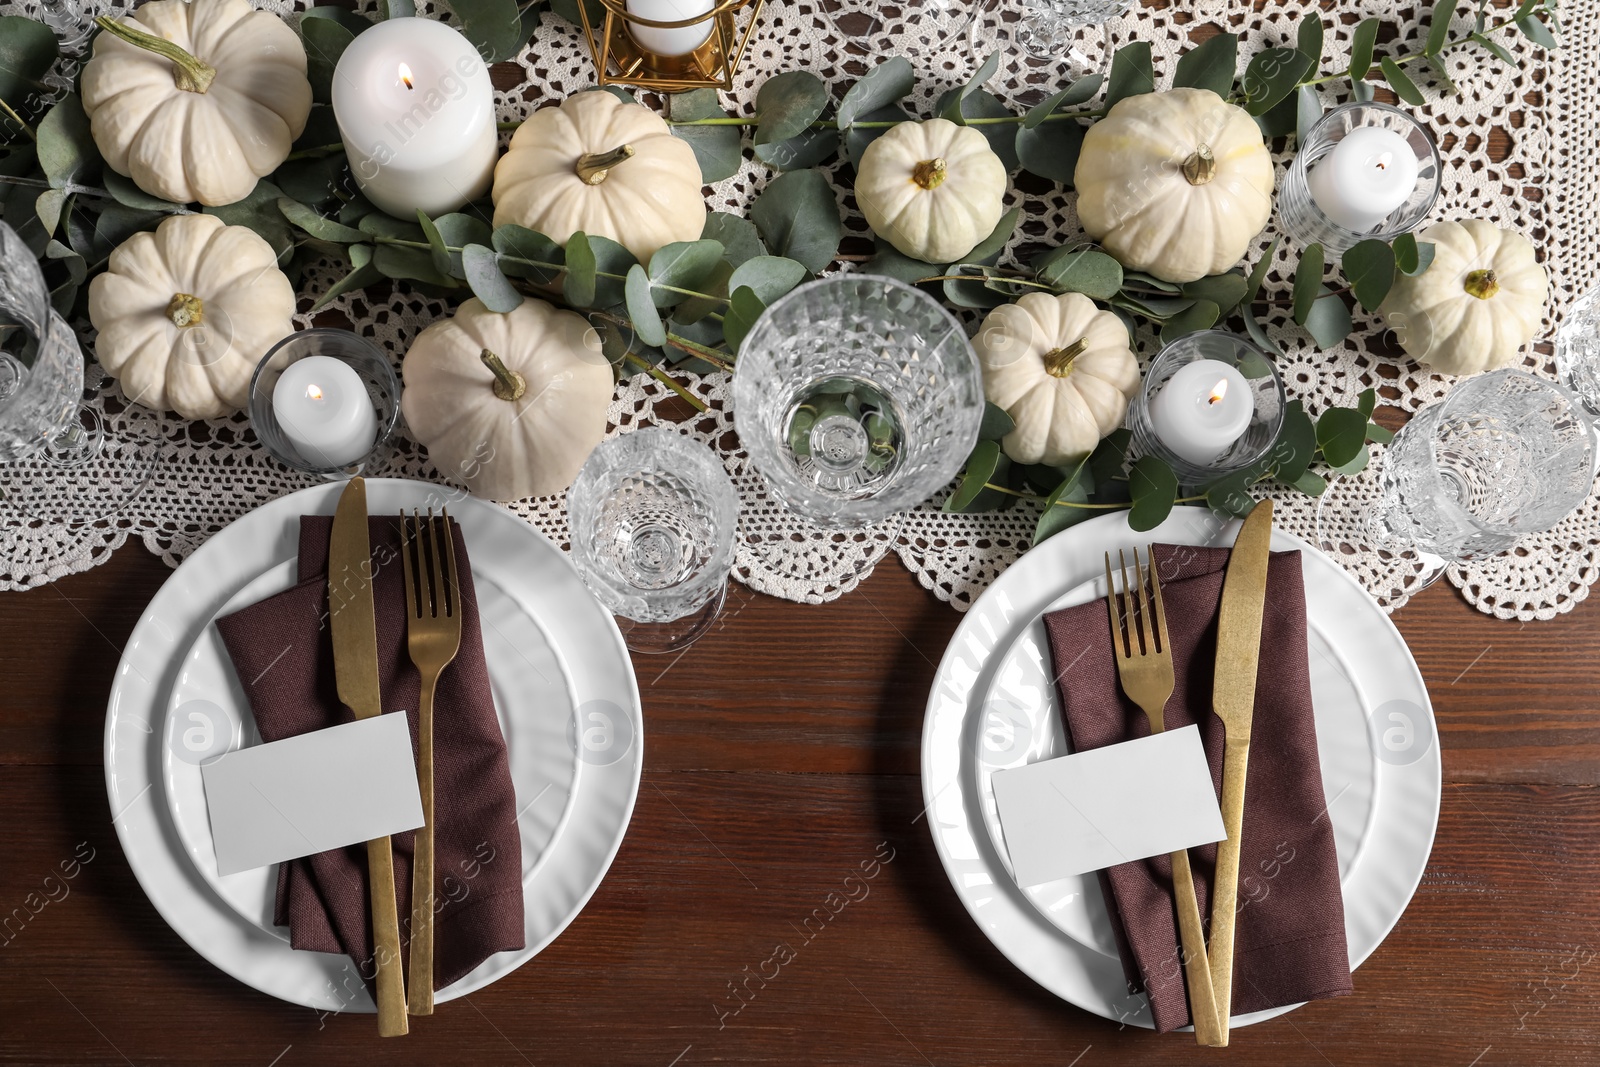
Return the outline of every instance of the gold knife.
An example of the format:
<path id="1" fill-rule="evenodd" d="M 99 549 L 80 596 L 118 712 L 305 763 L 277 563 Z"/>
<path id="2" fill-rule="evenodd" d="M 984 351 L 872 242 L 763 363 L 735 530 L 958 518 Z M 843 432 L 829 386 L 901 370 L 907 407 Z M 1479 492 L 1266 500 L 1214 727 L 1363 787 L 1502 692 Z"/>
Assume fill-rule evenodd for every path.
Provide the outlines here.
<path id="1" fill-rule="evenodd" d="M 1251 510 L 1237 536 L 1225 574 L 1219 612 L 1213 710 L 1226 727 L 1221 806 L 1227 838 L 1219 844 L 1212 888 L 1212 921 L 1208 948 L 1220 1036 L 1214 1047 L 1227 1046 L 1230 1020 L 1238 873 L 1247 768 L 1272 530 L 1273 501 L 1264 498 Z"/>
<path id="2" fill-rule="evenodd" d="M 357 477 L 350 479 L 339 500 L 330 541 L 328 596 L 338 696 L 359 720 L 382 714 L 376 641 L 375 612 L 372 593 L 372 569 L 364 479 Z M 409 1031 L 400 944 L 391 841 L 385 837 L 367 842 L 379 1029 L 383 1037 L 404 1035 Z"/>

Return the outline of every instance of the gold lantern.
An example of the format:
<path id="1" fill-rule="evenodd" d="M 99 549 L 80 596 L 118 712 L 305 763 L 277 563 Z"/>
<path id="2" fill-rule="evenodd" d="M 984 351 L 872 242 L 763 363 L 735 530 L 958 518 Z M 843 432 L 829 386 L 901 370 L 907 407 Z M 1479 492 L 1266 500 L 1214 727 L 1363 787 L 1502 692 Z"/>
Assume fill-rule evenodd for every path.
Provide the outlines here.
<path id="1" fill-rule="evenodd" d="M 578 4 L 584 30 L 594 58 L 600 85 L 623 84 L 670 93 L 708 87 L 731 90 L 736 71 L 746 51 L 764 0 L 718 0 L 709 12 L 690 18 L 672 21 L 653 20 L 628 13 L 625 0 L 597 0 L 604 9 L 604 19 L 598 27 L 591 22 L 587 4 Z M 628 31 L 628 25 L 661 30 L 683 29 L 711 22 L 711 31 L 704 42 L 692 51 L 682 55 L 660 55 L 644 49 Z M 748 12 L 741 29 L 738 23 L 742 12 Z"/>

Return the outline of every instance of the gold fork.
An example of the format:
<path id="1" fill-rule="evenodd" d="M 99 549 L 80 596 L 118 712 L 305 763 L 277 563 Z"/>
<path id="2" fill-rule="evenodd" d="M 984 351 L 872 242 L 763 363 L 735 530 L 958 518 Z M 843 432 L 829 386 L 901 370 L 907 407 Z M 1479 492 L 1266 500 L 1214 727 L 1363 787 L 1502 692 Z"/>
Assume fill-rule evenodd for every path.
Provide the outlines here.
<path id="1" fill-rule="evenodd" d="M 1135 548 L 1134 581 L 1130 583 L 1123 551 L 1118 550 L 1123 592 L 1119 595 L 1113 582 L 1109 551 L 1105 556 L 1108 607 L 1120 683 L 1127 696 L 1146 713 L 1152 734 L 1164 732 L 1164 709 L 1174 689 L 1174 670 L 1160 588 L 1152 555 L 1148 567 L 1148 586 Z M 1175 898 L 1181 936 L 1189 1000 L 1197 1041 L 1201 1046 L 1210 1046 L 1222 1040 L 1203 929 L 1187 850 L 1179 850 L 1171 854 Z"/>
<path id="2" fill-rule="evenodd" d="M 416 831 L 413 864 L 412 908 L 407 1008 L 412 1016 L 433 1014 L 433 979 L 434 855 L 433 710 L 435 686 L 441 673 L 456 657 L 460 643 L 461 623 L 457 571 L 447 510 L 436 520 L 430 506 L 426 527 L 429 552 L 424 556 L 422 519 L 414 508 L 412 520 L 402 512 L 402 555 L 408 610 L 408 646 L 410 658 L 422 677 L 418 710 L 418 778 L 425 824 Z M 441 558 L 440 541 L 446 546 Z"/>

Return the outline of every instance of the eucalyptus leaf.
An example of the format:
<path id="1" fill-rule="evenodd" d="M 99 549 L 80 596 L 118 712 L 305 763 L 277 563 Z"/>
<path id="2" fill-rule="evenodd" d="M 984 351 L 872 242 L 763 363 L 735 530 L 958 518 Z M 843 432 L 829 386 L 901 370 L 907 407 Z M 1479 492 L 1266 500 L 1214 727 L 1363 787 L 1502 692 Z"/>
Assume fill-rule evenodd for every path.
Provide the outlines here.
<path id="1" fill-rule="evenodd" d="M 715 211 L 709 213 L 702 234 L 702 240 L 715 240 L 723 246 L 725 258 L 735 267 L 750 259 L 767 254 L 755 224 L 740 216 L 725 212 Z"/>
<path id="2" fill-rule="evenodd" d="M 1461 4 L 1461 0 L 1436 0 L 1431 15 L 1429 32 L 1424 49 L 1424 55 L 1431 57 L 1439 54 L 1449 37 L 1450 23 Z"/>
<path id="3" fill-rule="evenodd" d="M 448 0 L 449 5 L 461 21 L 460 29 L 479 54 L 485 63 L 492 64 L 514 59 L 525 41 L 520 10 L 516 0 Z"/>
<path id="4" fill-rule="evenodd" d="M 1218 307 L 1220 315 L 1226 315 L 1239 305 L 1249 290 L 1249 282 L 1243 274 L 1231 271 L 1223 274 L 1208 276 L 1183 285 L 1181 290 L 1184 296 L 1209 301 Z"/>
<path id="5" fill-rule="evenodd" d="M 606 11 L 599 0 L 550 0 L 550 11 L 575 27 L 583 26 L 583 18 L 587 14 L 589 26 L 597 28 L 602 26 Z"/>
<path id="6" fill-rule="evenodd" d="M 899 105 L 891 105 L 862 115 L 852 124 L 845 137 L 845 152 L 854 167 L 859 168 L 862 156 L 868 146 L 886 133 L 895 124 L 908 120 L 912 117 Z"/>
<path id="7" fill-rule="evenodd" d="M 1129 486 L 1132 502 L 1129 518 L 1130 528 L 1138 532 L 1146 532 L 1160 525 L 1168 517 L 1175 502 L 1179 486 L 1178 478 L 1170 466 L 1156 456 L 1146 454 L 1134 462 L 1129 472 Z"/>
<path id="8" fill-rule="evenodd" d="M 454 274 L 451 255 L 439 231 L 427 214 L 419 209 L 417 213 L 418 222 L 422 229 L 429 245 L 430 257 L 436 269 L 445 274 Z"/>
<path id="9" fill-rule="evenodd" d="M 595 263 L 596 272 L 592 307 L 604 308 L 623 303 L 625 299 L 625 278 L 637 260 L 625 247 L 606 237 L 591 234 L 587 236 L 587 244 Z M 567 262 L 571 262 L 571 246 L 569 241 Z"/>
<path id="10" fill-rule="evenodd" d="M 26 105 L 30 99 L 39 100 L 42 80 L 52 67 L 59 53 L 57 39 L 49 27 L 41 20 L 20 15 L 0 16 L 0 97 L 26 118 L 34 109 Z"/>
<path id="11" fill-rule="evenodd" d="M 354 37 L 374 25 L 370 20 L 351 9 L 335 5 L 312 6 L 301 15 L 302 19 L 324 19 L 333 21 L 349 31 Z"/>
<path id="12" fill-rule="evenodd" d="M 1356 409 L 1364 419 L 1369 419 L 1375 410 L 1377 401 L 1377 394 L 1375 389 L 1369 387 L 1358 395 Z"/>
<path id="13" fill-rule="evenodd" d="M 1243 317 L 1247 336 L 1262 350 L 1273 355 L 1282 356 L 1280 348 L 1267 333 L 1265 329 L 1256 317 L 1252 309 L 1247 309 Z"/>
<path id="14" fill-rule="evenodd" d="M 755 145 L 754 152 L 758 159 L 781 170 L 793 170 L 814 167 L 836 154 L 840 143 L 840 134 L 836 129 L 828 128 L 806 129 L 795 137 L 783 141 Z"/>
<path id="15" fill-rule="evenodd" d="M 365 242 L 369 235 L 358 229 L 344 225 L 321 215 L 297 201 L 286 197 L 280 197 L 276 202 L 277 208 L 288 221 L 305 232 L 318 239 L 346 244 Z"/>
<path id="16" fill-rule="evenodd" d="M 936 111 L 943 117 L 958 124 L 965 124 L 967 115 L 963 106 L 965 100 L 970 96 L 982 91 L 982 87 L 997 73 L 1000 56 L 999 52 L 992 52 L 983 61 L 973 76 L 967 83 L 944 95 L 936 105 Z"/>
<path id="17" fill-rule="evenodd" d="M 1085 134 L 1085 127 L 1074 121 L 1055 121 L 1031 128 L 1024 126 L 1016 131 L 1014 139 L 1014 150 L 1021 167 L 1026 171 L 1068 187 L 1073 185 L 1078 161 Z"/>
<path id="18" fill-rule="evenodd" d="M 1342 269 L 1358 302 L 1368 312 L 1375 312 L 1387 296 L 1393 284 L 1396 271 L 1396 256 L 1388 243 L 1375 239 L 1368 239 L 1357 243 L 1343 254 L 1341 262 Z"/>
<path id="19" fill-rule="evenodd" d="M 88 274 L 88 265 L 81 255 L 59 241 L 50 240 L 45 249 L 45 260 L 64 264 L 68 276 L 50 291 L 52 308 L 65 318 L 71 314 L 80 292 L 81 287 Z"/>
<path id="20" fill-rule="evenodd" d="M 719 242 L 704 239 L 691 242 L 675 242 L 661 247 L 652 257 L 648 265 L 647 276 L 651 283 L 653 303 L 659 307 L 673 306 L 685 299 L 685 294 L 672 292 L 668 287 L 701 291 L 723 259 L 724 249 Z"/>
<path id="21" fill-rule="evenodd" d="M 1421 260 L 1420 246 L 1413 232 L 1403 233 L 1393 241 L 1392 248 L 1396 269 L 1405 274 L 1413 276 L 1420 272 Z"/>
<path id="22" fill-rule="evenodd" d="M 376 210 L 360 218 L 356 226 L 359 230 L 374 237 L 381 237 L 422 243 L 426 241 L 426 236 L 416 222 L 398 219 L 383 212 Z"/>
<path id="23" fill-rule="evenodd" d="M 454 288 L 459 284 L 455 279 L 437 270 L 433 263 L 430 253 L 424 250 L 392 244 L 378 244 L 374 252 L 373 264 L 387 279 L 413 281 L 445 289 Z"/>
<path id="24" fill-rule="evenodd" d="M 1471 40 L 1498 58 L 1503 62 L 1514 67 L 1518 65 L 1516 57 L 1502 45 L 1481 33 L 1472 34 Z"/>
<path id="25" fill-rule="evenodd" d="M 1257 500 L 1249 491 L 1262 474 L 1254 465 L 1231 473 L 1212 483 L 1205 490 L 1206 504 L 1211 511 L 1224 516 L 1241 518 L 1247 516 L 1255 507 Z"/>
<path id="26" fill-rule="evenodd" d="M 1182 290 L 1180 285 L 1156 278 L 1148 273 L 1128 270 L 1124 270 L 1124 285 L 1134 285 L 1169 293 L 1178 293 Z"/>
<path id="27" fill-rule="evenodd" d="M 340 152 L 316 158 L 306 158 L 285 162 L 274 174 L 274 180 L 287 197 L 320 211 L 332 209 L 343 202 L 339 198 L 340 191 L 353 185 L 353 180 L 348 170 L 347 157 Z"/>
<path id="28" fill-rule="evenodd" d="M 1057 533 L 1102 513 L 1098 510 L 1080 506 L 1088 503 L 1088 490 L 1083 476 L 1088 464 L 1086 460 L 1079 463 L 1072 473 L 1055 488 L 1046 499 L 1033 535 L 1033 544 L 1037 545 Z"/>
<path id="29" fill-rule="evenodd" d="M 1104 81 L 1104 73 L 1096 72 L 1079 78 L 1067 87 L 1048 97 L 1034 106 L 1024 115 L 1022 127 L 1031 129 L 1041 124 L 1058 110 L 1075 106 L 1091 99 Z"/>
<path id="30" fill-rule="evenodd" d="M 132 179 L 106 168 L 101 176 L 101 183 L 117 202 L 138 210 L 176 212 L 184 209 L 182 205 L 146 193 L 135 184 Z"/>
<path id="31" fill-rule="evenodd" d="M 1127 454 L 1132 442 L 1132 431 L 1125 427 L 1120 427 L 1109 434 L 1099 442 L 1088 458 L 1083 476 L 1093 487 L 1095 502 L 1100 503 L 1120 502 L 1112 497 L 1120 491 L 1122 500 L 1126 499 L 1126 476 Z"/>
<path id="32" fill-rule="evenodd" d="M 1304 16 L 1297 27 L 1297 49 L 1311 60 L 1311 72 L 1314 72 L 1322 57 L 1324 42 L 1325 28 L 1319 11 Z"/>
<path id="33" fill-rule="evenodd" d="M 280 264 L 287 262 L 293 251 L 294 242 L 288 221 L 278 208 L 278 201 L 283 198 L 282 191 L 270 180 L 260 179 L 250 193 L 242 200 L 230 205 L 206 207 L 203 213 L 216 216 L 226 224 L 247 226 L 265 239 L 279 257 Z"/>
<path id="34" fill-rule="evenodd" d="M 416 11 L 414 0 L 383 0 L 380 9 L 385 19 L 393 19 L 409 17 L 415 17 Z"/>
<path id="35" fill-rule="evenodd" d="M 1123 276 L 1121 264 L 1108 254 L 1094 249 L 1074 249 L 1068 245 L 1047 253 L 1033 263 L 1033 267 L 1038 278 L 1059 291 L 1081 293 L 1094 299 L 1109 300 L 1122 288 Z"/>
<path id="36" fill-rule="evenodd" d="M 550 284 L 554 282 L 566 260 L 566 251 L 547 236 L 517 224 L 502 224 L 494 229 L 490 244 L 501 256 L 498 266 L 501 271 L 509 276 L 530 279 L 543 284 Z M 554 268 L 533 265 L 538 263 L 555 264 Z"/>
<path id="37" fill-rule="evenodd" d="M 1452 95 L 1459 95 L 1460 91 L 1451 77 L 1445 64 L 1438 56 L 1426 56 L 1425 61 L 1434 74 L 1435 78 L 1443 90 Z"/>
<path id="38" fill-rule="evenodd" d="M 741 287 L 748 287 L 768 307 L 779 297 L 787 293 L 807 278 L 808 272 L 803 265 L 794 260 L 783 257 L 763 256 L 747 260 L 734 270 L 727 283 L 729 293 Z"/>
<path id="39" fill-rule="evenodd" d="M 1370 452 L 1365 443 L 1363 443 L 1355 456 L 1346 463 L 1335 465 L 1330 463 L 1330 469 L 1339 474 L 1348 476 L 1358 473 L 1367 467 L 1370 462 Z"/>
<path id="40" fill-rule="evenodd" d="M 666 332 L 658 310 L 653 302 L 651 281 L 645 267 L 636 263 L 628 271 L 625 287 L 627 310 L 635 331 L 643 342 L 655 347 L 666 343 Z"/>
<path id="41" fill-rule="evenodd" d="M 1374 17 L 1361 21 L 1352 33 L 1352 40 L 1348 74 L 1352 81 L 1359 82 L 1366 79 L 1371 69 L 1376 39 L 1382 24 L 1380 19 Z"/>
<path id="42" fill-rule="evenodd" d="M 465 280 L 461 249 L 470 244 L 489 246 L 492 242 L 492 228 L 480 216 L 461 212 L 451 212 L 433 220 L 434 227 L 443 244 L 443 259 L 437 253 L 442 249 L 433 248 L 436 267 L 454 277 Z"/>
<path id="43" fill-rule="evenodd" d="M 1373 422 L 1369 422 L 1366 431 L 1367 441 L 1387 445 L 1393 441 L 1395 433 Z"/>
<path id="44" fill-rule="evenodd" d="M 1352 96 L 1356 102 L 1371 102 L 1375 97 L 1375 88 L 1370 82 L 1362 80 L 1353 80 L 1351 84 Z"/>
<path id="45" fill-rule="evenodd" d="M 41 119 L 35 131 L 39 165 L 52 186 L 58 188 L 86 179 L 100 168 L 101 159 L 90 132 L 90 124 L 79 97 L 70 93 L 64 95 Z"/>
<path id="46" fill-rule="evenodd" d="M 760 145 L 785 141 L 798 136 L 820 117 L 830 98 L 826 86 L 816 75 L 804 70 L 791 70 L 776 75 L 766 80 L 759 89 L 756 100 L 757 124 L 753 139 L 755 144 Z"/>
<path id="47" fill-rule="evenodd" d="M 1268 247 L 1252 269 L 1247 279 L 1246 293 L 1241 302 L 1247 304 L 1253 303 L 1260 292 L 1266 277 L 1271 268 L 1279 239 L 1274 237 Z"/>
<path id="48" fill-rule="evenodd" d="M 1535 15 L 1528 15 L 1516 20 L 1517 29 L 1527 38 L 1534 43 L 1546 49 L 1553 49 L 1559 47 L 1559 42 L 1545 22 Z"/>
<path id="49" fill-rule="evenodd" d="M 1342 299 L 1325 286 L 1319 289 L 1321 293 L 1312 306 L 1311 311 L 1303 325 L 1319 348 L 1328 349 L 1339 347 L 1354 327 L 1350 311 Z"/>
<path id="50" fill-rule="evenodd" d="M 1297 86 L 1295 94 L 1296 116 L 1296 145 L 1304 145 L 1311 130 L 1322 118 L 1324 114 L 1322 102 L 1315 89 L 1307 85 Z"/>
<path id="51" fill-rule="evenodd" d="M 965 126 L 975 119 L 1003 119 L 1015 117 L 1009 106 L 988 91 L 969 87 L 969 90 L 952 90 L 941 97 L 935 107 L 942 115 Z M 1008 122 L 983 122 L 974 126 L 988 141 L 992 150 L 998 155 L 1007 170 L 1014 170 L 1018 165 L 1015 124 Z"/>
<path id="52" fill-rule="evenodd" d="M 1186 297 L 1181 295 L 1165 296 L 1140 295 L 1136 297 L 1124 291 L 1111 298 L 1112 303 L 1144 318 L 1150 319 L 1159 323 L 1189 310 L 1196 304 L 1198 298 Z"/>
<path id="53" fill-rule="evenodd" d="M 832 262 L 843 232 L 839 211 L 832 189 L 822 174 L 814 169 L 784 172 L 771 181 L 755 199 L 750 208 L 750 215 L 770 252 L 798 261 L 814 274 L 819 274 Z"/>
<path id="54" fill-rule="evenodd" d="M 1427 100 L 1412 80 L 1394 60 L 1386 56 L 1379 62 L 1385 79 L 1396 94 L 1401 100 L 1413 106 L 1424 106 Z"/>
<path id="55" fill-rule="evenodd" d="M 1297 399 L 1286 404 L 1283 424 L 1278 436 L 1267 456 L 1275 477 L 1288 484 L 1293 484 L 1306 471 L 1313 460 L 1318 446 L 1315 426 L 1304 410 L 1302 402 Z"/>
<path id="56" fill-rule="evenodd" d="M 969 456 L 956 488 L 945 501 L 941 510 L 947 513 L 963 513 L 978 510 L 974 506 L 985 493 L 986 484 L 993 479 L 1003 458 L 999 445 L 994 440 L 979 440 Z"/>
<path id="57" fill-rule="evenodd" d="M 1297 49 L 1275 48 L 1263 51 L 1254 56 L 1248 65 L 1242 81 L 1242 87 L 1246 94 L 1246 110 L 1253 115 L 1262 115 L 1292 93 L 1312 67 L 1313 60 Z"/>
<path id="58" fill-rule="evenodd" d="M 959 265 L 950 268 L 950 275 L 942 282 L 945 298 L 960 307 L 984 309 L 996 307 L 1009 301 L 1007 295 L 998 292 L 986 283 L 993 276 L 991 268 L 981 265 Z"/>
<path id="59" fill-rule="evenodd" d="M 915 85 L 915 74 L 911 62 L 903 56 L 893 56 L 873 67 L 846 92 L 837 109 L 836 122 L 839 131 L 848 130 L 857 119 L 898 102 L 911 92 Z"/>
<path id="60" fill-rule="evenodd" d="M 1012 417 L 1006 410 L 991 402 L 985 401 L 978 436 L 979 441 L 998 442 L 1013 431 L 1016 425 Z"/>
<path id="61" fill-rule="evenodd" d="M 373 245 L 357 244 L 346 248 L 351 268 L 349 272 L 331 286 L 311 307 L 313 312 L 321 309 L 343 293 L 362 289 L 381 280 L 383 276 L 372 263 L 374 251 Z"/>
<path id="62" fill-rule="evenodd" d="M 1209 329 L 1216 324 L 1221 314 L 1220 309 L 1216 303 L 1207 299 L 1197 299 L 1190 308 L 1170 318 L 1161 326 L 1160 337 L 1163 344 L 1169 344 L 1178 339 L 1189 334 Z"/>
<path id="63" fill-rule="evenodd" d="M 1313 472 L 1307 471 L 1292 483 L 1295 488 L 1307 495 L 1313 497 L 1320 497 L 1327 487 L 1327 481 L 1321 476 Z"/>
<path id="64" fill-rule="evenodd" d="M 1106 111 L 1125 98 L 1149 93 L 1155 91 L 1155 83 L 1151 43 L 1145 41 L 1136 41 L 1120 47 L 1113 55 L 1105 103 Z"/>
<path id="65" fill-rule="evenodd" d="M 862 268 L 863 272 L 891 277 L 908 284 L 913 284 L 923 278 L 940 273 L 938 268 L 904 255 L 880 237 L 876 242 L 875 254 Z"/>
<path id="66" fill-rule="evenodd" d="M 596 259 L 587 234 L 578 230 L 569 239 L 565 247 L 566 267 L 563 289 L 565 300 L 575 307 L 586 308 L 594 305 L 597 285 L 597 268 Z"/>
<path id="67" fill-rule="evenodd" d="M 498 255 L 490 247 L 476 243 L 469 243 L 463 247 L 460 256 L 463 273 L 474 295 L 491 311 L 499 313 L 508 313 L 520 306 L 524 299 L 498 267 Z"/>
<path id="68" fill-rule="evenodd" d="M 1254 117 L 1264 139 L 1271 140 L 1296 133 L 1299 116 L 1299 97 L 1297 92 L 1285 96 L 1263 114 Z"/>
<path id="69" fill-rule="evenodd" d="M 1189 50 L 1178 59 L 1173 80 L 1173 88 L 1185 87 L 1207 89 L 1226 99 L 1231 94 L 1236 74 L 1239 40 L 1237 35 L 1224 32 L 1215 35 Z"/>
<path id="70" fill-rule="evenodd" d="M 690 145 L 700 166 L 702 181 L 708 184 L 723 180 L 738 172 L 742 161 L 741 130 L 737 125 L 672 125 L 672 134 Z M 704 88 L 669 96 L 669 116 L 676 122 L 730 117 L 722 109 L 716 89 Z"/>
<path id="71" fill-rule="evenodd" d="M 733 290 L 723 324 L 723 331 L 726 342 L 732 351 L 737 352 L 746 335 L 765 310 L 765 305 L 749 287 L 740 287 Z"/>
<path id="72" fill-rule="evenodd" d="M 300 20 L 299 30 L 307 58 L 307 76 L 312 87 L 314 101 L 326 104 L 331 103 L 331 89 L 335 68 L 344 51 L 354 39 L 353 31 L 333 17 L 316 17 L 312 12 L 320 9 L 312 9 Z"/>
<path id="73" fill-rule="evenodd" d="M 38 195 L 35 202 L 35 214 L 47 234 L 53 236 L 61 220 L 63 210 L 66 206 L 69 194 L 61 189 L 47 189 Z"/>
<path id="74" fill-rule="evenodd" d="M 700 287 L 706 295 L 688 298 L 677 304 L 672 313 L 672 318 L 675 323 L 686 326 L 698 323 L 711 313 L 720 311 L 726 305 L 734 266 L 724 257 L 715 264 L 709 276 L 702 279 Z"/>
<path id="75" fill-rule="evenodd" d="M 1314 243 L 1305 249 L 1296 268 L 1293 286 L 1293 319 L 1297 324 L 1304 325 L 1310 313 L 1312 305 L 1322 288 L 1322 281 L 1325 263 L 1323 246 L 1319 243 Z"/>
<path id="76" fill-rule="evenodd" d="M 987 265 L 992 265 L 998 261 L 1014 233 L 1021 216 L 1021 208 L 1013 208 L 1004 214 L 990 233 L 964 257 L 963 262 Z"/>

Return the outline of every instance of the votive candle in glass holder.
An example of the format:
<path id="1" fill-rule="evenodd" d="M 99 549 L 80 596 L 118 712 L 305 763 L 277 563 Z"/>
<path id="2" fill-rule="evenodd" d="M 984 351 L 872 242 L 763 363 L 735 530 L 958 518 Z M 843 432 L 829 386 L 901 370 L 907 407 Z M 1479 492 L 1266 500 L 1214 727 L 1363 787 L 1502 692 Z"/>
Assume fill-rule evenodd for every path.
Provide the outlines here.
<path id="1" fill-rule="evenodd" d="M 1134 451 L 1140 455 L 1155 455 L 1170 465 L 1184 485 L 1199 486 L 1262 460 L 1276 442 L 1283 423 L 1287 395 L 1278 372 L 1266 355 L 1244 338 L 1226 331 L 1210 330 L 1187 335 L 1165 346 L 1154 358 L 1129 409 Z"/>
<path id="2" fill-rule="evenodd" d="M 394 429 L 399 415 L 400 382 L 384 350 L 375 343 L 347 330 L 317 328 L 292 334 L 271 348 L 258 364 L 251 380 L 249 409 L 252 426 L 263 445 L 280 462 L 294 469 L 333 478 L 357 475 Z M 288 354 L 282 366 L 272 366 L 279 354 Z"/>
<path id="3" fill-rule="evenodd" d="M 1436 144 L 1427 127 L 1399 108 L 1376 102 L 1352 102 L 1333 109 L 1309 131 L 1289 167 L 1278 196 L 1279 228 L 1303 247 L 1319 242 L 1327 253 L 1337 256 L 1366 238 L 1389 241 L 1416 228 L 1430 213 L 1439 191 L 1442 167 Z"/>

